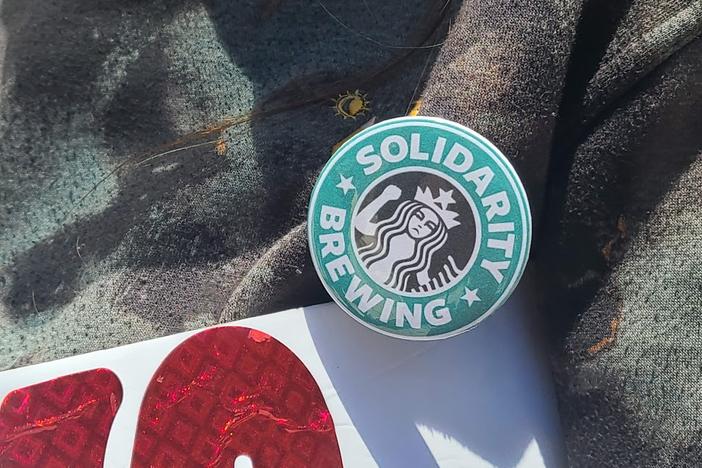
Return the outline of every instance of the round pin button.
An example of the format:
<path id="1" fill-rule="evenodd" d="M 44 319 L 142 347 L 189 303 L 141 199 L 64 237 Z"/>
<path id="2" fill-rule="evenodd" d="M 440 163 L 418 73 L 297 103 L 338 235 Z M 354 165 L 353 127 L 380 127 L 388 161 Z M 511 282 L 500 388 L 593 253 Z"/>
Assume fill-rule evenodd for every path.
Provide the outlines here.
<path id="1" fill-rule="evenodd" d="M 312 193 L 308 217 L 309 246 L 315 267 L 323 284 L 333 299 L 356 320 L 379 332 L 400 338 L 421 340 L 446 338 L 470 329 L 502 305 L 516 287 L 527 261 L 531 238 L 531 219 L 526 193 L 514 169 L 502 153 L 483 136 L 454 122 L 428 117 L 403 117 L 385 121 L 362 130 L 338 148 L 322 171 Z"/>

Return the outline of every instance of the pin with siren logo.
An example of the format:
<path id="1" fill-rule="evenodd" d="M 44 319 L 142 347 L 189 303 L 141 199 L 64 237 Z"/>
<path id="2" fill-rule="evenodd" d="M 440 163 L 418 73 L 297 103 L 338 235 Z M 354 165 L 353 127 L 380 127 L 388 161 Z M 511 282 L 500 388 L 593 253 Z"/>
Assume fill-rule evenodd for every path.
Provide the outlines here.
<path id="1" fill-rule="evenodd" d="M 403 117 L 376 124 L 356 134 L 337 150 L 322 171 L 311 196 L 308 224 L 309 243 L 314 264 L 325 287 L 336 302 L 355 319 L 381 333 L 408 339 L 436 339 L 451 336 L 470 329 L 504 303 L 516 286 L 526 264 L 531 240 L 531 221 L 527 197 L 518 176 L 506 158 L 486 139 L 470 129 L 442 119 L 422 117 Z"/>

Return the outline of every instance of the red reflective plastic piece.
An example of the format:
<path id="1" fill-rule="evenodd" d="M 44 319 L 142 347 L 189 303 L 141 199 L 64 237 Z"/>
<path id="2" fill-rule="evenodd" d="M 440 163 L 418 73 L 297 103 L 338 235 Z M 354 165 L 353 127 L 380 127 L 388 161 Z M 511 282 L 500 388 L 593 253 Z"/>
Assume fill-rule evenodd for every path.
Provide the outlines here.
<path id="1" fill-rule="evenodd" d="M 332 419 L 318 385 L 306 367 L 287 347 L 263 332 L 243 327 L 220 327 L 201 332 L 182 343 L 170 353 L 154 374 L 145 394 L 140 412 L 132 461 L 132 467 L 232 467 L 238 455 L 249 455 L 255 468 L 278 467 L 315 467 L 334 468 L 343 466 Z"/>
<path id="2" fill-rule="evenodd" d="M 122 386 L 116 375 L 108 369 L 95 369 L 58 378 L 12 391 L 4 399 L 0 408 L 0 467 L 102 467 L 104 459 L 106 444 L 112 423 L 122 399 Z"/>

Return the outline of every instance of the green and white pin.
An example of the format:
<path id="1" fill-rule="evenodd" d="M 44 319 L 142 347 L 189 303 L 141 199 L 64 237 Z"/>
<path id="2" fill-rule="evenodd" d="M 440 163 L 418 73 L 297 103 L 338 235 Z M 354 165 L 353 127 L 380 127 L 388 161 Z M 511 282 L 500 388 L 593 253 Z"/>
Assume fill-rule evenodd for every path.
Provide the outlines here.
<path id="1" fill-rule="evenodd" d="M 503 154 L 484 137 L 465 127 L 443 119 L 424 117 L 403 117 L 382 122 L 361 131 L 342 145 L 322 170 L 311 196 L 308 219 L 308 235 L 313 262 L 322 282 L 333 299 L 356 320 L 381 333 L 407 339 L 424 340 L 445 338 L 469 330 L 502 305 L 516 287 L 526 265 L 531 241 L 531 218 L 526 194 L 517 174 Z"/>

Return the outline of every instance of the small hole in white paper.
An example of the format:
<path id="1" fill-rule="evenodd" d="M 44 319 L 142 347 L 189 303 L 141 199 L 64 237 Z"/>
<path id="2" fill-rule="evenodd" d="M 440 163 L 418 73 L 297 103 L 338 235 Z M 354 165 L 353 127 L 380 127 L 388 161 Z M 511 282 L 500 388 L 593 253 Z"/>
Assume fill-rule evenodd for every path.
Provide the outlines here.
<path id="1" fill-rule="evenodd" d="M 235 459 L 234 464 L 234 468 L 253 468 L 253 464 L 251 459 L 249 456 L 245 455 L 240 455 Z"/>

